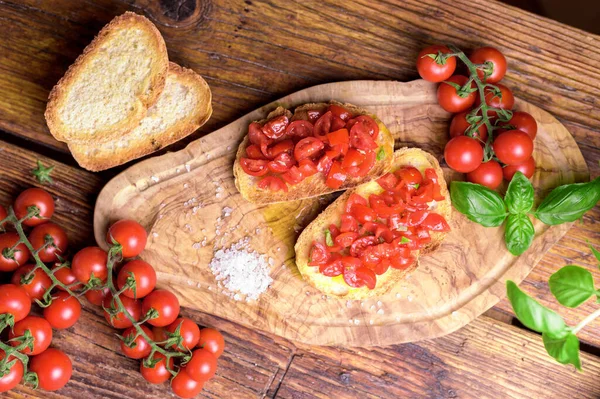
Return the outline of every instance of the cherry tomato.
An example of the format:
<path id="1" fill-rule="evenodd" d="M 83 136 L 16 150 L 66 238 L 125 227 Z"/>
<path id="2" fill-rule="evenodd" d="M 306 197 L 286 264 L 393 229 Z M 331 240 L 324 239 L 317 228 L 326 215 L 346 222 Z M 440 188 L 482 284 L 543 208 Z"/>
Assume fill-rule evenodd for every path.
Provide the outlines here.
<path id="1" fill-rule="evenodd" d="M 50 237 L 53 243 L 37 253 L 41 261 L 46 263 L 58 260 L 57 255 L 63 257 L 68 245 L 68 239 L 64 230 L 59 226 L 50 222 L 35 227 L 29 234 L 29 239 L 34 249 L 38 250 L 44 246 L 46 242 L 46 237 Z"/>
<path id="2" fill-rule="evenodd" d="M 291 185 L 294 185 L 300 183 L 304 178 L 305 177 L 299 168 L 295 166 L 292 166 L 289 170 L 281 175 L 281 178 L 286 182 Z"/>
<path id="3" fill-rule="evenodd" d="M 349 133 L 347 129 L 343 128 L 338 130 L 327 134 L 329 144 L 332 146 L 340 146 L 347 145 L 349 142 Z"/>
<path id="4" fill-rule="evenodd" d="M 241 158 L 240 161 L 240 165 L 246 174 L 258 177 L 267 174 L 269 170 L 268 167 L 268 160 L 263 159 L 259 159 Z"/>
<path id="5" fill-rule="evenodd" d="M 327 262 L 329 258 L 329 253 L 326 247 L 323 243 L 315 242 L 312 247 L 310 252 L 309 259 L 309 266 L 317 266 L 323 264 Z"/>
<path id="6" fill-rule="evenodd" d="M 147 357 L 151 352 L 152 348 L 145 338 L 140 335 L 138 337 L 136 327 L 131 326 L 121 335 L 125 338 L 131 337 L 132 338 L 137 336 L 135 339 L 132 347 L 127 346 L 124 341 L 121 341 L 120 345 L 123 353 L 128 357 L 134 359 L 141 359 Z M 152 331 L 146 326 L 142 325 L 141 328 L 150 339 L 154 342 L 154 335 Z"/>
<path id="7" fill-rule="evenodd" d="M 27 216 L 30 207 L 34 206 L 38 208 L 39 213 L 38 216 L 34 216 L 24 220 L 23 224 L 27 226 L 35 226 L 47 222 L 53 215 L 55 208 L 54 201 L 48 192 L 39 188 L 31 188 L 22 192 L 15 201 L 14 206 L 14 212 L 18 219 L 22 219 Z"/>
<path id="8" fill-rule="evenodd" d="M 78 252 L 73 258 L 71 266 L 71 271 L 78 281 L 84 284 L 87 284 L 93 276 L 103 282 L 107 280 L 108 272 L 107 265 L 108 257 L 107 253 L 99 247 L 86 247 Z"/>
<path id="9" fill-rule="evenodd" d="M 330 104 L 327 110 L 331 111 L 333 115 L 343 120 L 344 121 L 348 121 L 352 116 L 351 112 L 349 111 L 345 108 L 339 105 L 334 104 Z"/>
<path id="10" fill-rule="evenodd" d="M 340 162 L 338 161 L 334 161 L 327 175 L 326 184 L 329 188 L 337 189 L 341 187 L 345 181 L 347 177 L 346 173 L 344 172 Z"/>
<path id="11" fill-rule="evenodd" d="M 521 171 L 527 178 L 531 178 L 535 171 L 535 161 L 533 157 L 532 157 L 523 162 L 518 164 L 512 165 L 506 165 L 503 169 L 503 175 L 504 179 L 508 181 L 512 180 L 513 176 L 517 171 Z"/>
<path id="12" fill-rule="evenodd" d="M 182 337 L 182 341 L 179 346 L 175 345 L 171 347 L 172 349 L 183 350 L 189 350 L 195 347 L 198 342 L 200 338 L 200 330 L 197 324 L 188 318 L 179 318 L 167 326 L 166 330 L 170 333 L 174 333 L 179 327 L 179 333 Z"/>
<path id="13" fill-rule="evenodd" d="M 30 256 L 30 252 L 24 243 L 19 243 L 13 250 L 13 246 L 19 242 L 19 238 L 18 233 L 8 232 L 0 234 L 0 272 L 11 272 L 17 269 L 20 265 L 24 265 L 28 260 Z"/>
<path id="14" fill-rule="evenodd" d="M 473 171 L 467 174 L 467 180 L 470 182 L 480 184 L 487 187 L 491 189 L 495 189 L 501 184 L 503 176 L 502 168 L 499 163 L 493 160 L 483 163 Z"/>
<path id="15" fill-rule="evenodd" d="M 0 221 L 1 221 L 7 218 L 8 214 L 4 206 L 0 205 Z M 0 223 L 0 227 L 2 227 L 4 223 Z"/>
<path id="16" fill-rule="evenodd" d="M 261 150 L 260 147 L 254 144 L 250 144 L 246 149 L 246 154 L 248 158 L 253 159 L 263 160 L 266 159 Z"/>
<path id="17" fill-rule="evenodd" d="M 466 131 L 471 125 L 467 122 L 466 117 L 470 111 L 466 111 L 455 115 L 452 120 L 450 126 L 449 130 L 451 138 L 459 136 L 464 135 Z M 477 138 L 483 141 L 487 140 L 487 128 L 485 124 L 483 124 L 476 131 L 472 132 L 472 137 Z"/>
<path id="18" fill-rule="evenodd" d="M 352 167 L 356 167 L 362 164 L 365 160 L 365 154 L 353 148 L 350 148 L 340 164 L 344 170 L 348 170 Z"/>
<path id="19" fill-rule="evenodd" d="M 462 87 L 467 83 L 468 79 L 467 77 L 460 75 L 456 75 L 447 79 L 438 86 L 437 95 L 438 102 L 442 108 L 448 112 L 455 113 L 465 111 L 473 105 L 477 97 L 476 92 L 464 93 L 459 93 L 456 88 L 446 82 L 452 82 Z M 473 83 L 471 81 L 471 87 L 473 87 Z"/>
<path id="20" fill-rule="evenodd" d="M 496 85 L 500 90 L 501 95 L 499 96 L 494 94 L 494 91 L 489 88 L 489 87 L 484 90 L 486 104 L 491 107 L 496 108 L 508 110 L 512 109 L 514 105 L 514 97 L 510 89 L 503 85 L 498 83 Z M 498 114 L 494 111 L 490 111 L 489 114 L 492 117 Z"/>
<path id="21" fill-rule="evenodd" d="M 53 300 L 50 306 L 46 307 L 43 312 L 44 317 L 54 329 L 64 329 L 72 327 L 78 320 L 81 314 L 81 306 L 79 302 L 76 298 L 71 296 L 66 292 L 61 291 L 53 295 Z"/>
<path id="22" fill-rule="evenodd" d="M 14 322 L 17 322 L 23 319 L 29 314 L 31 307 L 31 301 L 25 289 L 19 286 L 11 284 L 0 285 L 0 315 L 7 313 L 13 314 Z"/>
<path id="23" fill-rule="evenodd" d="M 294 142 L 291 140 L 283 140 L 285 141 L 278 142 L 274 144 L 268 149 L 269 153 L 269 159 L 273 159 L 277 157 L 279 155 L 283 153 L 287 153 L 288 155 L 292 155 L 293 150 L 294 146 Z"/>
<path id="24" fill-rule="evenodd" d="M 96 306 L 101 306 L 105 298 L 110 294 L 110 290 L 106 287 L 105 287 L 101 289 L 99 289 L 89 290 L 85 292 L 85 296 L 88 301 L 92 304 Z"/>
<path id="25" fill-rule="evenodd" d="M 179 302 L 176 296 L 172 292 L 162 289 L 154 291 L 144 298 L 142 305 L 142 312 L 145 316 L 150 309 L 155 309 L 158 313 L 158 317 L 148 320 L 148 323 L 154 326 L 161 327 L 166 326 L 172 323 L 176 320 L 180 310 Z"/>
<path id="26" fill-rule="evenodd" d="M 49 347 L 52 340 L 52 328 L 49 322 L 44 318 L 33 316 L 27 316 L 26 318 L 16 323 L 13 328 L 9 331 L 9 341 L 14 338 L 23 336 L 28 329 L 33 338 L 32 349 L 28 347 L 24 348 L 21 352 L 31 356 L 39 354 L 45 351 Z M 21 345 L 24 341 L 11 341 L 10 344 L 14 347 Z"/>
<path id="27" fill-rule="evenodd" d="M 473 64 L 483 64 L 487 63 L 491 64 L 492 71 L 485 81 L 488 83 L 495 83 L 500 81 L 506 73 L 507 67 L 507 61 L 503 54 L 498 50 L 492 47 L 483 47 L 475 50 L 469 58 Z M 478 68 L 477 72 L 480 79 L 484 79 L 484 72 L 482 68 Z"/>
<path id="28" fill-rule="evenodd" d="M 18 360 L 10 367 L 10 369 L 6 375 L 0 377 L 0 393 L 9 391 L 16 387 L 20 382 L 23 378 L 24 372 L 23 364 Z M 0 350 L 0 360 L 5 358 L 6 354 L 3 350 Z M 11 357 L 9 361 L 11 361 L 16 358 Z"/>
<path id="29" fill-rule="evenodd" d="M 535 119 L 529 114 L 525 112 L 514 111 L 511 119 L 506 123 L 513 128 L 511 129 L 499 129 L 498 134 L 502 133 L 509 130 L 518 130 L 522 131 L 526 133 L 534 140 L 537 134 L 537 123 Z"/>
<path id="30" fill-rule="evenodd" d="M 403 166 L 394 172 L 398 177 L 408 185 L 412 185 L 421 184 L 423 179 L 421 172 L 416 168 L 412 166 Z"/>
<path id="31" fill-rule="evenodd" d="M 224 351 L 225 343 L 223 336 L 220 332 L 212 328 L 204 328 L 200 330 L 200 336 L 197 347 L 206 349 L 213 354 L 217 359 L 221 356 Z"/>
<path id="32" fill-rule="evenodd" d="M 378 146 L 374 139 L 365 131 L 356 127 L 363 125 L 356 123 L 352 128 L 350 132 L 350 145 L 355 148 L 365 151 L 374 150 L 378 148 Z"/>
<path id="33" fill-rule="evenodd" d="M 284 134 L 288 125 L 289 125 L 289 120 L 287 116 L 283 115 L 271 119 L 264 124 L 262 128 L 262 132 L 266 135 L 265 136 L 271 139 L 277 139 L 281 138 Z"/>
<path id="34" fill-rule="evenodd" d="M 26 275 L 33 270 L 35 266 L 32 264 L 28 264 L 18 268 L 13 274 L 11 279 L 11 283 L 17 286 L 21 286 L 25 290 L 33 303 L 36 299 L 41 300 L 45 292 L 52 284 L 50 277 L 40 268 L 36 269 L 28 282 L 23 280 L 25 275 Z"/>
<path id="35" fill-rule="evenodd" d="M 112 245 L 115 241 L 122 245 L 122 254 L 124 258 L 129 258 L 138 256 L 145 248 L 147 240 L 147 234 L 145 229 L 138 222 L 131 220 L 119 220 L 110 227 L 107 233 L 106 240 L 109 245 Z"/>
<path id="36" fill-rule="evenodd" d="M 153 267 L 143 260 L 134 260 L 125 264 L 118 273 L 117 282 L 117 286 L 121 289 L 126 285 L 128 277 L 133 277 L 135 280 L 135 290 L 128 289 L 123 292 L 123 295 L 132 298 L 143 298 L 155 289 L 156 283 L 156 273 Z"/>
<path id="37" fill-rule="evenodd" d="M 367 115 L 360 115 L 355 118 L 348 121 L 347 125 L 352 133 L 352 130 L 355 134 L 360 133 L 365 133 L 369 135 L 373 140 L 377 139 L 379 135 L 379 127 L 377 123 L 371 116 Z"/>
<path id="38" fill-rule="evenodd" d="M 269 190 L 274 192 L 281 191 L 288 192 L 288 188 L 285 182 L 280 178 L 276 176 L 266 176 L 257 183 L 257 187 L 263 190 L 269 189 Z"/>
<path id="39" fill-rule="evenodd" d="M 362 255 L 366 248 L 377 244 L 380 241 L 376 237 L 372 236 L 366 236 L 359 238 L 355 241 L 354 241 L 350 248 L 350 256 L 360 257 Z"/>
<path id="40" fill-rule="evenodd" d="M 527 161 L 531 156 L 533 152 L 533 142 L 531 138 L 527 133 L 517 130 L 511 130 L 503 133 L 497 136 L 492 146 L 497 158 L 503 163 L 509 165 L 516 165 Z"/>
<path id="41" fill-rule="evenodd" d="M 248 132 L 248 136 L 250 143 L 254 144 L 260 147 L 264 144 L 270 144 L 271 140 L 265 136 L 262 130 L 262 126 L 257 122 L 253 122 L 249 124 Z"/>
<path id="42" fill-rule="evenodd" d="M 284 173 L 288 171 L 295 163 L 290 154 L 286 152 L 282 152 L 275 157 L 272 161 L 268 162 L 268 169 L 273 172 L 278 173 Z"/>
<path id="43" fill-rule="evenodd" d="M 139 321 L 142 316 L 142 305 L 140 300 L 133 299 L 121 294 L 119 297 L 125 310 L 135 321 Z M 104 315 L 107 322 L 115 328 L 120 329 L 130 328 L 133 324 L 123 311 L 111 316 L 107 311 L 104 311 Z M 109 309 L 117 309 L 118 307 L 116 303 L 115 304 L 111 293 L 103 300 L 103 307 Z M 145 316 L 146 312 L 143 313 Z"/>
<path id="44" fill-rule="evenodd" d="M 441 82 L 451 77 L 456 68 L 456 57 L 452 56 L 439 63 L 433 58 L 427 55 L 432 54 L 437 57 L 440 52 L 444 54 L 451 53 L 451 50 L 445 46 L 439 45 L 434 45 L 425 48 L 419 52 L 417 59 L 417 71 L 422 78 L 430 82 Z"/>
<path id="45" fill-rule="evenodd" d="M 298 168 L 301 173 L 303 177 L 309 177 L 317 173 L 318 171 L 317 167 L 313 161 L 309 159 L 304 159 L 300 161 L 299 162 Z"/>
<path id="46" fill-rule="evenodd" d="M 162 342 L 167 340 L 168 338 L 166 330 L 166 327 L 152 327 L 152 331 L 154 335 L 154 340 L 157 342 Z M 163 346 L 165 345 L 160 345 Z"/>
<path id="47" fill-rule="evenodd" d="M 80 283 L 78 284 L 74 284 L 78 281 L 71 269 L 70 265 L 61 266 L 63 264 L 56 263 L 53 269 L 54 276 L 63 284 L 70 287 L 72 289 L 81 289 L 84 285 Z M 60 290 L 65 291 L 60 285 L 56 287 Z"/>
<path id="48" fill-rule="evenodd" d="M 480 143 L 475 139 L 465 136 L 457 136 L 459 137 L 452 138 L 446 145 L 444 153 L 445 160 L 449 167 L 461 173 L 468 173 L 474 171 L 482 162 L 484 153 Z"/>
<path id="49" fill-rule="evenodd" d="M 216 371 L 217 365 L 217 359 L 211 352 L 206 349 L 197 349 L 192 352 L 192 357 L 186 366 L 186 370 L 189 376 L 195 380 L 201 382 L 207 381 L 213 377 Z"/>
<path id="50" fill-rule="evenodd" d="M 314 137 L 306 137 L 298 142 L 295 147 L 294 152 L 294 156 L 297 161 L 315 156 L 324 148 L 324 142 Z"/>
<path id="51" fill-rule="evenodd" d="M 72 376 L 72 363 L 68 356 L 63 352 L 57 349 L 50 348 L 40 354 L 32 357 L 29 363 L 30 371 L 34 372 L 38 375 L 39 388 L 48 391 L 55 391 L 65 386 Z"/>
<path id="52" fill-rule="evenodd" d="M 332 123 L 334 117 L 330 110 L 326 112 L 326 113 L 319 117 L 319 119 L 315 122 L 314 127 L 313 133 L 315 137 L 321 140 L 326 140 L 326 134 L 330 132 Z"/>
<path id="53" fill-rule="evenodd" d="M 359 234 L 355 232 L 346 232 L 338 235 L 334 240 L 335 244 L 341 247 L 341 248 L 345 248 L 350 247 L 355 240 L 359 237 Z"/>
<path id="54" fill-rule="evenodd" d="M 291 138 L 300 139 L 313 136 L 313 132 L 314 128 L 312 123 L 308 121 L 302 120 L 295 120 L 290 123 L 286 129 L 285 135 Z"/>
<path id="55" fill-rule="evenodd" d="M 167 367 L 166 357 L 160 353 L 157 352 L 153 355 L 155 359 L 160 359 L 153 367 L 145 367 L 145 361 L 142 361 L 140 367 L 140 372 L 145 380 L 153 384 L 161 384 L 169 380 L 171 375 Z M 169 369 L 173 369 L 173 357 L 169 361 Z"/>
<path id="56" fill-rule="evenodd" d="M 366 267 L 357 267 L 356 269 L 350 268 L 345 268 L 343 274 L 344 280 L 349 286 L 357 288 L 359 287 L 366 286 L 370 289 L 374 289 L 376 284 L 376 276 L 373 270 Z"/>
<path id="57" fill-rule="evenodd" d="M 181 398 L 187 399 L 188 398 L 193 398 L 199 394 L 202 390 L 204 383 L 195 380 L 190 377 L 186 371 L 186 367 L 182 367 L 179 371 L 177 375 L 172 379 L 171 384 L 171 388 L 174 394 Z"/>

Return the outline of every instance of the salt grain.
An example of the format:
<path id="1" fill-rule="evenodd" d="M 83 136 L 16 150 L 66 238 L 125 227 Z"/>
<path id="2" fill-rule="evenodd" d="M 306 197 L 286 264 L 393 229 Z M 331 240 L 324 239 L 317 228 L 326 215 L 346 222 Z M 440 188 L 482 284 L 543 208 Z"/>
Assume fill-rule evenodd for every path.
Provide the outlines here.
<path id="1" fill-rule="evenodd" d="M 273 281 L 269 274 L 270 270 L 266 257 L 248 249 L 248 239 L 246 238 L 237 242 L 227 249 L 220 249 L 216 251 L 210 265 L 209 265 L 215 277 L 227 290 L 239 293 L 249 299 L 256 300 L 270 285 Z"/>
<path id="2" fill-rule="evenodd" d="M 187 172 L 190 172 L 191 170 L 191 166 L 188 164 L 186 164 L 184 165 Z"/>
<path id="3" fill-rule="evenodd" d="M 159 178 L 155 176 L 151 176 L 151 180 L 155 182 L 159 182 Z"/>
<path id="4" fill-rule="evenodd" d="M 189 189 L 189 183 L 184 183 L 183 187 L 187 189 L 188 187 Z"/>
<path id="5" fill-rule="evenodd" d="M 377 314 L 383 315 L 384 314 L 384 310 L 383 309 L 379 309 L 377 312 Z"/>

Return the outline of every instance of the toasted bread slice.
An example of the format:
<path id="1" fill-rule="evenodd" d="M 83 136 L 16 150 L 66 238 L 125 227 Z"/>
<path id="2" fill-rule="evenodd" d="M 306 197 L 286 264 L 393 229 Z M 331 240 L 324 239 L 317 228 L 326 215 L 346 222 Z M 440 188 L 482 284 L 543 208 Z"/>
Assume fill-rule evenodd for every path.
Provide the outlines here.
<path id="1" fill-rule="evenodd" d="M 325 294 L 352 300 L 380 296 L 386 293 L 393 285 L 398 283 L 405 275 L 417 267 L 418 262 L 406 270 L 390 269 L 385 273 L 377 277 L 377 283 L 374 289 L 370 290 L 366 287 L 354 288 L 347 285 L 341 275 L 336 277 L 328 277 L 320 273 L 318 267 L 308 266 L 310 250 L 314 241 L 323 241 L 324 231 L 331 223 L 339 225 L 346 202 L 352 193 L 357 193 L 367 198 L 371 194 L 378 194 L 383 191 L 376 181 L 371 181 L 344 193 L 330 205 L 312 222 L 306 227 L 299 237 L 295 246 L 296 264 L 303 278 L 311 285 Z M 437 202 L 433 207 L 433 211 L 441 215 L 449 222 L 451 218 L 451 204 L 446 182 L 443 177 L 443 173 L 436 159 L 430 154 L 419 149 L 402 148 L 394 153 L 392 171 L 404 165 L 412 165 L 423 173 L 426 168 L 434 168 L 439 178 L 441 194 L 445 197 L 444 201 Z M 432 241 L 417 255 L 423 256 L 437 249 L 443 240 L 445 233 L 431 232 Z"/>
<path id="2" fill-rule="evenodd" d="M 167 50 L 163 38 L 155 26 L 145 17 L 127 11 L 106 25 L 71 66 L 50 93 L 45 115 L 49 130 L 55 138 L 62 141 L 82 141 L 93 140 L 97 143 L 115 138 L 137 127 L 149 108 L 155 103 L 164 87 L 168 68 Z"/>
<path id="3" fill-rule="evenodd" d="M 235 183 L 242 196 L 247 200 L 254 203 L 263 204 L 290 201 L 318 196 L 336 191 L 340 191 L 355 187 L 374 178 L 378 177 L 387 172 L 391 165 L 394 141 L 393 137 L 381 120 L 372 114 L 351 104 L 343 104 L 333 101 L 328 103 L 305 104 L 296 108 L 293 115 L 290 111 L 280 107 L 271 112 L 266 119 L 258 122 L 263 123 L 272 118 L 286 114 L 292 120 L 303 119 L 308 120 L 306 114 L 308 110 L 324 110 L 331 104 L 341 105 L 351 112 L 354 117 L 361 115 L 369 115 L 375 120 L 379 127 L 380 133 L 376 143 L 385 150 L 385 157 L 377 162 L 367 176 L 359 178 L 348 177 L 341 187 L 337 189 L 332 189 L 325 184 L 326 178 L 322 173 L 318 173 L 293 186 L 288 184 L 288 192 L 279 191 L 275 192 L 259 189 L 255 184 L 261 179 L 246 174 L 240 164 L 240 158 L 244 157 L 249 138 L 245 137 L 238 149 L 234 166 Z"/>
<path id="4" fill-rule="evenodd" d="M 69 143 L 69 148 L 80 166 L 92 171 L 104 170 L 124 163 L 156 151 L 192 133 L 205 123 L 212 114 L 211 93 L 209 86 L 202 78 L 193 71 L 171 62 L 164 89 L 155 105 L 149 109 L 146 116 L 135 129 L 114 140 L 102 144 L 88 143 Z"/>

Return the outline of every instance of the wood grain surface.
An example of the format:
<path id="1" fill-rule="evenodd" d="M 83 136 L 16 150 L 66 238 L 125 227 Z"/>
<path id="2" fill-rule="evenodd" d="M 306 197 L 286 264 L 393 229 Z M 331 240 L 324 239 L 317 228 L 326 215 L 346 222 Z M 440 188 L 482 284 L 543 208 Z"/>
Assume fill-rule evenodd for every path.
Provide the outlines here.
<path id="1" fill-rule="evenodd" d="M 278 105 L 288 108 L 304 104 L 334 100 L 359 106 L 378 116 L 392 133 L 398 147 L 421 147 L 441 159 L 446 141 L 450 115 L 437 105 L 435 84 L 419 80 L 407 83 L 384 81 L 353 81 L 314 86 L 279 99 L 192 143 L 183 150 L 140 162 L 111 180 L 100 193 L 95 207 L 94 230 L 99 245 L 104 245 L 108 224 L 122 218 L 138 220 L 147 228 L 152 238 L 141 257 L 156 267 L 161 283 L 178 293 L 184 305 L 198 309 L 297 341 L 320 345 L 370 346 L 409 342 L 436 337 L 455 331 L 498 302 L 505 294 L 505 280 L 510 279 L 520 282 L 558 239 L 568 231 L 570 224 L 551 227 L 536 221 L 536 236 L 530 249 L 520 257 L 513 257 L 502 244 L 503 228 L 489 229 L 473 223 L 455 211 L 451 230 L 439 250 L 431 255 L 420 258 L 417 270 L 384 295 L 359 302 L 326 296 L 303 280 L 295 266 L 293 249 L 299 232 L 313 217 L 323 203 L 323 197 L 267 206 L 256 206 L 245 201 L 233 186 L 232 161 L 251 121 L 261 119 Z M 536 107 L 519 101 L 515 109 L 529 112 L 539 122 L 534 155 L 538 169 L 532 180 L 539 200 L 559 184 L 588 180 L 588 169 L 571 134 L 552 116 Z M 257 301 L 238 301 L 218 284 L 209 266 L 215 252 L 246 238 L 250 240 L 249 249 L 273 258 L 270 275 L 275 282 Z M 447 182 L 453 179 L 451 171 L 446 169 Z"/>
<path id="2" fill-rule="evenodd" d="M 48 92 L 104 24 L 127 9 L 150 17 L 165 37 L 171 59 L 202 74 L 213 90 L 215 113 L 210 122 L 186 141 L 170 147 L 174 150 L 277 98 L 315 84 L 356 79 L 415 79 L 414 57 L 424 45 L 451 41 L 467 50 L 483 44 L 496 46 L 505 53 L 510 63 L 505 83 L 521 98 L 552 113 L 572 132 L 594 178 L 600 174 L 600 110 L 599 37 L 495 2 L 458 0 L 454 1 L 421 0 L 369 2 L 364 0 L 304 2 L 241 0 L 98 0 L 76 1 L 0 0 L 0 128 L 3 139 L 74 166 L 65 146 L 51 138 L 42 119 Z M 426 342 L 369 350 L 295 349 L 287 341 L 253 331 L 194 311 L 187 312 L 196 320 L 221 327 L 231 348 L 222 364 L 218 383 L 207 385 L 203 397 L 308 397 L 320 392 L 334 392 L 343 398 L 373 390 L 378 397 L 387 396 L 382 387 L 416 398 L 490 397 L 559 398 L 597 397 L 597 357 L 585 356 L 584 375 L 555 364 L 543 354 L 538 336 L 526 346 L 522 330 L 504 325 L 503 339 L 480 339 L 466 362 L 460 357 L 474 335 L 461 334 L 478 323 L 488 321 L 475 335 L 489 331 L 494 321 L 481 317 L 462 330 L 439 340 L 427 351 L 421 349 Z M 134 363 L 115 353 L 116 344 L 99 315 L 88 312 L 76 328 L 60 333 L 60 345 L 75 357 L 76 376 L 72 386 L 55 394 L 28 391 L 12 393 L 10 397 L 77 398 L 168 397 L 167 388 L 150 386 L 139 379 Z M 567 263 L 581 264 L 598 273 L 585 241 L 600 246 L 600 208 L 596 207 L 569 231 L 542 259 L 521 286 L 544 304 L 558 310 L 572 326 L 598 306 L 590 302 L 575 310 L 558 307 L 548 290 L 546 277 Z M 59 189 L 49 188 L 60 199 L 57 210 L 59 222 L 69 226 L 69 235 L 76 247 L 92 241 L 90 212 L 100 187 L 117 171 L 95 175 L 57 164 Z M 7 201 L 33 182 L 28 173 L 38 155 L 1 142 L 0 147 L 0 201 Z M 585 350 L 600 353 L 600 321 L 593 322 L 580 332 Z M 455 354 L 453 367 L 436 367 L 443 346 Z M 512 313 L 504 300 L 492 312 L 496 318 L 509 321 Z M 310 374 L 302 375 L 296 365 L 302 358 L 312 359 Z M 505 368 L 490 368 L 499 358 L 499 346 Z M 558 388 L 554 396 L 543 391 L 547 385 Z M 527 370 L 541 370 L 539 374 L 519 376 Z M 506 395 L 503 386 L 512 387 Z"/>

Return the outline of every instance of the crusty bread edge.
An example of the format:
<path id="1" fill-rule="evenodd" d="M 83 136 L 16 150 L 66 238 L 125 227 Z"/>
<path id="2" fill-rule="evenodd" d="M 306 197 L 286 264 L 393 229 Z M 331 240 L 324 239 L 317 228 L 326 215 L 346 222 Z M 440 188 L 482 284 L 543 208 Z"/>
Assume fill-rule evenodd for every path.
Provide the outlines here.
<path id="1" fill-rule="evenodd" d="M 382 175 L 389 170 L 392 162 L 394 139 L 388 129 L 378 117 L 352 104 L 344 104 L 334 101 L 327 103 L 309 103 L 294 108 L 294 114 L 309 109 L 322 109 L 327 107 L 331 104 L 338 104 L 349 110 L 354 116 L 361 115 L 369 115 L 376 121 L 380 129 L 380 136 L 377 142 L 383 146 L 387 156 L 382 160 L 378 161 L 366 177 L 360 178 L 348 178 L 340 188 L 333 189 L 325 185 L 325 178 L 320 172 L 293 186 L 288 185 L 288 192 L 263 190 L 258 189 L 255 184 L 259 179 L 245 173 L 241 167 L 240 160 L 245 154 L 245 149 L 248 143 L 248 136 L 246 135 L 238 148 L 233 169 L 235 178 L 235 183 L 238 190 L 247 201 L 258 204 L 265 204 L 290 201 L 318 196 L 355 187 L 365 182 Z M 261 123 L 276 116 L 282 115 L 287 112 L 290 117 L 289 110 L 279 107 L 268 115 Z"/>
<path id="2" fill-rule="evenodd" d="M 168 70 L 168 56 L 165 42 L 155 25 L 145 17 L 132 12 L 127 12 L 112 19 L 108 24 L 104 26 L 92 41 L 69 67 L 64 75 L 53 88 L 49 95 L 45 115 L 46 122 L 51 133 L 57 140 L 62 141 L 77 139 L 76 134 L 91 134 L 95 140 L 106 140 L 117 137 L 135 128 L 146 114 L 147 109 L 155 104 L 164 87 Z M 113 30 L 120 29 L 124 26 L 132 26 L 136 24 L 140 24 L 150 31 L 155 38 L 159 56 L 163 61 L 150 83 L 150 90 L 147 95 L 143 94 L 139 99 L 142 104 L 131 117 L 121 123 L 106 130 L 96 130 L 92 132 L 86 132 L 79 129 L 75 132 L 70 132 L 59 119 L 59 112 L 67 96 L 67 87 L 76 76 L 84 70 L 87 62 L 91 59 L 103 41 Z"/>
<path id="3" fill-rule="evenodd" d="M 157 151 L 187 136 L 195 131 L 207 122 L 212 114 L 212 96 L 211 91 L 206 81 L 199 75 L 192 70 L 180 66 L 172 62 L 169 62 L 169 72 L 178 75 L 178 79 L 184 79 L 193 81 L 190 85 L 196 85 L 200 87 L 199 89 L 207 93 L 207 98 L 205 102 L 200 102 L 198 108 L 192 113 L 199 118 L 192 121 L 177 125 L 173 128 L 166 131 L 160 137 L 156 139 L 156 144 L 145 142 L 133 148 L 125 149 L 124 150 L 113 154 L 108 158 L 100 158 L 88 157 L 79 151 L 80 144 L 69 144 L 69 148 L 72 154 L 80 166 L 91 171 L 99 171 L 111 168 L 152 153 Z"/>
<path id="4" fill-rule="evenodd" d="M 302 232 L 295 245 L 296 265 L 303 278 L 312 286 L 320 290 L 313 278 L 318 271 L 316 267 L 308 266 L 310 249 L 314 240 L 322 238 L 324 229 L 330 224 L 333 218 L 339 218 L 351 193 L 361 189 L 357 187 L 356 189 L 348 190 L 331 204 L 312 222 Z M 371 291 L 367 287 L 353 288 L 339 286 L 337 291 L 333 285 L 326 291 L 321 290 L 324 294 L 350 300 L 355 300 L 381 296 L 385 294 L 408 274 L 418 268 L 418 261 L 405 270 L 390 269 L 383 275 L 378 277 L 377 286 Z M 446 199 L 438 203 L 438 208 L 434 211 L 444 216 L 450 224 L 452 212 L 449 194 L 442 170 L 437 160 L 430 154 L 419 149 L 405 147 L 396 151 L 393 156 L 395 161 L 416 152 L 420 152 L 429 161 L 439 177 L 441 193 Z M 438 249 L 447 233 L 432 232 L 432 242 L 418 253 L 418 258 L 432 253 Z M 395 162 L 392 169 L 396 169 L 402 165 Z M 361 187 L 378 183 L 372 181 Z M 338 284 L 345 284 L 343 281 Z M 340 296 L 339 292 L 343 292 Z"/>

